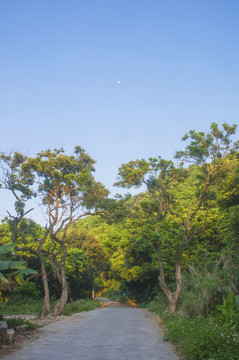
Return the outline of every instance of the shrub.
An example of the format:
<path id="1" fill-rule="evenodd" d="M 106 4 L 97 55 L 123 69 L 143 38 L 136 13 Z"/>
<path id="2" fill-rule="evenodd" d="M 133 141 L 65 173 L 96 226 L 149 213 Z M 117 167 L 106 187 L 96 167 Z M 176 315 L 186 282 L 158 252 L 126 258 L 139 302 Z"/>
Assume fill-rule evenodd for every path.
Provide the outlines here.
<path id="1" fill-rule="evenodd" d="M 216 306 L 221 303 L 223 295 L 228 292 L 228 288 L 224 279 L 224 274 L 222 270 L 217 262 L 213 263 L 208 262 L 204 261 L 201 268 L 192 266 L 189 266 L 190 273 L 185 275 L 184 280 L 184 285 L 183 290 L 181 296 L 181 304 L 180 308 L 185 315 L 193 317 L 200 316 L 206 316 L 215 315 Z"/>
<path id="2" fill-rule="evenodd" d="M 164 318 L 167 325 L 166 337 L 165 335 L 166 340 L 171 341 L 179 347 L 188 360 L 239 360 L 239 334 L 236 332 L 231 330 L 231 328 L 225 324 L 218 323 L 211 319 L 197 318 L 181 318 L 176 321 L 173 316 L 165 315 Z"/>
<path id="3" fill-rule="evenodd" d="M 151 311 L 157 314 L 158 315 L 162 316 L 168 304 L 168 301 L 166 297 L 163 293 L 160 293 L 159 295 L 154 298 L 151 302 L 145 305 L 142 306 L 146 307 L 149 311 Z"/>
<path id="4" fill-rule="evenodd" d="M 220 312 L 216 319 L 225 323 L 228 323 L 231 327 L 239 330 L 239 295 L 235 296 L 233 293 L 229 292 L 227 295 L 227 298 L 223 300 L 223 304 L 218 306 L 217 307 L 217 308 Z"/>
<path id="5" fill-rule="evenodd" d="M 40 298 L 40 292 L 37 288 L 36 284 L 33 282 L 27 282 L 27 281 L 20 287 L 16 287 L 13 291 L 13 295 L 18 295 L 24 298 L 29 298 L 34 299 L 36 300 Z"/>

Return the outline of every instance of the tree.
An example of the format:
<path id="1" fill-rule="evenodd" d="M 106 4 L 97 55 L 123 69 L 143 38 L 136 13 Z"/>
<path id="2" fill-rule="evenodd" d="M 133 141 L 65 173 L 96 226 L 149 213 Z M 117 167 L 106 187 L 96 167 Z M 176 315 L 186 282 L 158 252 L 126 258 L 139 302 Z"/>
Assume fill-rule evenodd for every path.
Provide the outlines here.
<path id="1" fill-rule="evenodd" d="M 182 287 L 182 257 L 186 247 L 192 242 L 195 235 L 204 228 L 210 206 L 210 187 L 218 181 L 223 173 L 226 165 L 225 157 L 229 152 L 238 149 L 239 142 L 233 143 L 230 137 L 236 133 L 236 125 L 230 126 L 223 123 L 223 129 L 220 131 L 216 123 L 212 123 L 210 133 L 191 131 L 183 137 L 183 141 L 190 141 L 184 151 L 177 152 L 175 158 L 181 160 L 177 167 L 172 162 L 161 159 L 161 157 L 155 158 L 151 158 L 147 161 L 143 159 L 130 162 L 121 166 L 119 170 L 119 180 L 115 185 L 129 188 L 133 186 L 138 187 L 145 183 L 147 189 L 146 198 L 141 202 L 140 206 L 145 215 L 147 222 L 151 225 L 155 235 L 153 240 L 158 256 L 159 280 L 162 289 L 168 299 L 169 303 L 167 311 L 172 312 L 176 310 L 177 303 Z M 162 251 L 164 245 L 165 231 L 174 234 L 175 260 L 175 288 L 172 292 L 165 280 L 165 269 Z M 194 194 L 185 198 L 179 196 L 179 190 L 181 185 L 187 178 L 191 168 L 184 168 L 184 164 L 192 164 L 196 167 L 198 172 L 196 185 L 194 188 Z M 203 217 L 199 218 L 199 211 L 203 208 L 205 209 Z"/>
<path id="2" fill-rule="evenodd" d="M 98 201 L 108 195 L 108 192 L 102 184 L 95 181 L 93 175 L 95 162 L 80 146 L 75 147 L 74 155 L 69 156 L 65 154 L 63 149 L 48 150 L 40 153 L 34 158 L 29 159 L 24 165 L 24 169 L 34 174 L 38 187 L 37 196 L 45 210 L 47 220 L 47 224 L 45 230 L 51 241 L 51 245 L 49 249 L 52 266 L 58 280 L 62 288 L 61 296 L 52 312 L 53 317 L 59 315 L 63 310 L 66 304 L 68 297 L 68 289 L 65 264 L 66 264 L 67 253 L 66 236 L 70 226 L 81 218 L 86 216 L 92 213 Z"/>
<path id="3" fill-rule="evenodd" d="M 1 172 L 0 179 L 0 188 L 7 190 L 11 192 L 15 200 L 14 204 L 16 215 L 11 214 L 7 211 L 9 218 L 13 221 L 11 222 L 12 228 L 12 241 L 14 242 L 16 238 L 19 224 L 24 217 L 34 209 L 32 208 L 25 211 L 26 202 L 30 199 L 35 196 L 32 186 L 34 182 L 34 177 L 32 173 L 27 169 L 23 166 L 29 158 L 18 152 L 16 152 L 12 155 L 13 154 L 6 155 L 3 151 L 0 155 L 0 168 Z"/>
<path id="4" fill-rule="evenodd" d="M 88 271 L 89 276 L 92 283 L 92 294 L 93 300 L 95 297 L 95 280 L 104 272 L 105 268 L 105 264 L 107 261 L 109 256 L 103 246 L 99 242 L 96 236 L 84 231 L 80 232 L 74 229 L 73 231 L 70 231 L 67 237 L 67 243 L 74 247 L 82 250 L 84 255 L 87 259 Z"/>
<path id="5" fill-rule="evenodd" d="M 3 151 L 0 156 L 0 168 L 1 172 L 0 181 L 0 186 L 2 189 L 10 191 L 15 200 L 15 216 L 8 211 L 8 222 L 11 232 L 11 241 L 17 244 L 17 240 L 19 231 L 19 227 L 24 219 L 33 209 L 33 208 L 26 210 L 25 209 L 27 201 L 36 196 L 34 189 L 33 191 L 34 180 L 35 182 L 34 175 L 31 170 L 26 164 L 29 160 L 29 158 L 18 152 L 6 155 Z M 42 314 L 44 316 L 50 312 L 49 292 L 48 288 L 46 271 L 44 258 L 42 252 L 42 248 L 48 236 L 46 231 L 38 244 L 34 243 L 34 247 L 30 246 L 19 249 L 17 245 L 15 250 L 20 250 L 27 251 L 38 256 L 41 264 L 41 273 L 45 290 L 44 303 Z"/>

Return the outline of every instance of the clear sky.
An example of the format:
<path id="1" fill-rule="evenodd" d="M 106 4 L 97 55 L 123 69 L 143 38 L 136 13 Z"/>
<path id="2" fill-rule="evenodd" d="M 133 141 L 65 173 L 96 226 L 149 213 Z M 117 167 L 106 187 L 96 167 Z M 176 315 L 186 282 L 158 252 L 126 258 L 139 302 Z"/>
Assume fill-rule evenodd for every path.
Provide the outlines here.
<path id="1" fill-rule="evenodd" d="M 63 0 L 0 0 L 0 114 L 1 132 L 0 151 L 20 151 L 29 156 L 48 148 L 62 147 L 70 154 L 76 145 L 80 145 L 97 161 L 96 178 L 114 193 L 120 191 L 111 187 L 117 176 L 117 170 L 122 163 L 137 159 L 160 155 L 164 158 L 171 159 L 176 151 L 182 148 L 181 138 L 189 129 L 208 130 L 211 122 L 239 123 L 239 0 Z M 5 215 L 10 205 L 7 195 L 0 191 L 0 216 Z"/>

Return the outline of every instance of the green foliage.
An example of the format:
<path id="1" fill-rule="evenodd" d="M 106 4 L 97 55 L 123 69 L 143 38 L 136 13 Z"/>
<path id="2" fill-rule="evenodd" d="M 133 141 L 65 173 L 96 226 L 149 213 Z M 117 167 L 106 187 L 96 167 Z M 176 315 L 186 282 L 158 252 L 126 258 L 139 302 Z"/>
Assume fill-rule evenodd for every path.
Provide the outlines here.
<path id="1" fill-rule="evenodd" d="M 236 125 L 223 124 L 221 130 L 214 122 L 209 133 L 191 131 L 182 138 L 186 143 L 184 150 L 176 154 L 179 163 L 165 160 L 160 157 L 132 161 L 120 167 L 116 185 L 126 188 L 146 186 L 147 192 L 133 196 L 118 196 L 113 199 L 107 198 L 108 191 L 93 178 L 95 161 L 80 147 L 76 147 L 73 155 L 69 156 L 62 149 L 44 150 L 31 159 L 16 152 L 10 155 L 0 154 L 0 187 L 10 190 L 15 199 L 16 216 L 11 216 L 0 227 L 1 244 L 8 244 L 14 240 L 17 244 L 16 254 L 5 253 L 0 260 L 8 262 L 26 260 L 31 268 L 40 271 L 40 262 L 36 252 L 39 250 L 45 262 L 51 295 L 60 296 L 61 288 L 55 276 L 61 265 L 65 264 L 66 276 L 71 299 L 89 296 L 94 283 L 96 289 L 125 299 L 129 298 L 147 302 L 159 293 L 158 275 L 165 293 L 171 294 L 184 283 L 183 293 L 179 305 L 184 314 L 192 316 L 210 316 L 219 310 L 218 306 L 226 296 L 228 292 L 239 293 L 239 249 L 238 245 L 239 225 L 239 163 L 238 142 L 233 144 L 232 139 L 236 131 Z M 24 209 L 29 198 L 40 195 L 40 201 L 50 219 L 45 229 L 24 218 L 28 212 Z M 39 289 L 43 292 L 40 278 L 33 279 L 38 286 L 28 285 L 13 291 L 24 297 L 37 297 Z M 56 259 L 54 272 L 50 258 Z M 175 280 L 176 267 L 180 276 Z M 225 315 L 229 311 L 225 302 Z M 94 212 L 94 216 L 87 215 Z"/>
<path id="2" fill-rule="evenodd" d="M 218 320 L 224 323 L 228 323 L 231 327 L 236 329 L 239 330 L 239 297 L 237 294 L 236 297 L 233 293 L 229 292 L 227 295 L 227 297 L 223 300 L 223 304 L 217 306 L 217 310 L 221 313 L 217 316 L 217 320 Z"/>
<path id="3" fill-rule="evenodd" d="M 186 274 L 184 278 L 184 285 L 181 300 L 182 301 L 180 309 L 183 310 L 183 313 L 188 316 L 208 316 L 216 312 L 216 307 L 220 302 L 223 297 L 227 292 L 229 288 L 229 284 L 225 280 L 225 274 L 223 268 L 219 266 L 218 262 L 208 262 L 201 260 L 201 267 L 189 266 L 190 273 Z"/>
<path id="4" fill-rule="evenodd" d="M 226 360 L 224 359 L 233 360 L 238 360 L 239 348 L 239 334 L 226 325 L 221 323 L 216 322 L 211 319 L 197 318 L 187 318 L 165 315 L 164 317 L 167 327 L 165 339 L 173 343 L 179 347 L 186 359 L 191 360 Z"/>
<path id="5" fill-rule="evenodd" d="M 216 123 L 211 123 L 211 131 L 207 133 L 201 131 L 197 132 L 191 129 L 187 135 L 186 133 L 182 139 L 184 141 L 190 140 L 190 143 L 186 147 L 184 151 L 178 151 L 175 157 L 182 160 L 185 160 L 199 164 L 205 164 L 208 159 L 215 161 L 222 158 L 231 150 L 238 150 L 239 142 L 233 143 L 231 137 L 236 133 L 237 125 L 235 124 L 231 126 L 225 123 L 222 125 L 222 129 L 221 131 Z"/>
<path id="6" fill-rule="evenodd" d="M 66 261 L 66 274 L 69 287 L 69 297 L 72 301 L 83 297 L 87 297 L 91 295 L 92 287 L 92 277 L 90 273 L 89 268 L 88 258 L 86 254 L 80 249 L 75 248 L 71 248 L 68 252 L 68 257 Z"/>
<path id="7" fill-rule="evenodd" d="M 170 314 L 165 312 L 167 302 L 163 294 L 157 297 L 151 302 L 144 305 L 148 310 L 153 312 L 162 317 L 166 328 L 164 335 L 166 340 L 171 342 L 176 346 L 183 358 L 190 360 L 223 360 L 227 359 L 232 360 L 238 360 L 239 348 L 239 332 L 231 328 L 231 323 L 225 323 L 217 318 L 190 317 L 184 316 L 180 313 Z M 230 303 L 232 298 L 230 297 Z"/>
<path id="8" fill-rule="evenodd" d="M 6 290 L 13 278 L 20 285 L 22 285 L 24 280 L 24 275 L 36 274 L 37 272 L 33 270 L 26 267 L 27 263 L 24 261 L 0 260 L 0 290 Z M 9 243 L 11 244 L 4 245 L 0 247 L 0 256 L 3 256 L 11 252 L 16 246 L 17 245 L 13 243 Z"/>
<path id="9" fill-rule="evenodd" d="M 20 296 L 16 296 L 11 298 L 10 302 L 6 303 L 7 302 L 0 302 L 0 313 L 6 315 L 39 315 L 41 312 L 42 307 L 43 303 L 43 299 L 39 300 L 35 300 L 30 298 L 27 299 Z"/>
<path id="10" fill-rule="evenodd" d="M 9 329 L 14 329 L 22 325 L 27 325 L 28 330 L 33 330 L 37 328 L 38 327 L 37 325 L 25 320 L 26 319 L 18 318 L 10 318 L 12 319 L 7 319 L 6 321 Z"/>
<path id="11" fill-rule="evenodd" d="M 1 172 L 0 177 L 0 184 L 3 189 L 7 189 L 11 192 L 15 199 L 15 208 L 17 216 L 15 219 L 16 220 L 24 216 L 25 210 L 26 201 L 35 196 L 35 192 L 31 188 L 34 182 L 34 177 L 30 170 L 24 167 L 25 163 L 27 162 L 28 158 L 22 154 L 18 152 L 12 154 L 6 155 L 3 151 L 0 155 Z"/>
<path id="12" fill-rule="evenodd" d="M 65 154 L 63 149 L 47 150 L 40 153 L 34 158 L 29 159 L 25 165 L 25 168 L 32 172 L 36 176 L 38 177 L 38 190 L 43 200 L 43 204 L 49 207 L 51 216 L 58 217 L 54 220 L 58 222 L 61 215 L 66 219 L 66 210 L 68 216 L 70 210 L 75 209 L 74 213 L 80 206 L 84 212 L 93 208 L 99 199 L 103 198 L 109 193 L 102 184 L 95 181 L 92 174 L 94 171 L 94 166 L 95 161 L 80 147 L 78 145 L 75 149 L 74 155 L 69 156 Z M 58 207 L 60 203 L 62 207 Z M 57 203 L 57 209 L 55 207 Z"/>
<path id="13" fill-rule="evenodd" d="M 35 300 L 40 299 L 40 292 L 37 287 L 35 283 L 25 281 L 23 285 L 21 287 L 17 287 L 12 291 L 13 296 L 18 295 L 16 296 L 20 296 L 24 299 L 30 298 Z"/>
<path id="14" fill-rule="evenodd" d="M 159 292 L 157 296 L 155 296 L 153 300 L 141 305 L 144 307 L 148 310 L 155 313 L 160 316 L 162 316 L 163 315 L 165 311 L 167 306 L 167 302 L 168 302 L 166 297 L 163 292 Z"/>
<path id="15" fill-rule="evenodd" d="M 63 312 L 63 315 L 70 316 L 71 314 L 78 313 L 85 311 L 90 311 L 95 309 L 101 307 L 100 303 L 96 300 L 84 299 L 80 299 L 75 301 L 74 301 L 67 304 Z"/>

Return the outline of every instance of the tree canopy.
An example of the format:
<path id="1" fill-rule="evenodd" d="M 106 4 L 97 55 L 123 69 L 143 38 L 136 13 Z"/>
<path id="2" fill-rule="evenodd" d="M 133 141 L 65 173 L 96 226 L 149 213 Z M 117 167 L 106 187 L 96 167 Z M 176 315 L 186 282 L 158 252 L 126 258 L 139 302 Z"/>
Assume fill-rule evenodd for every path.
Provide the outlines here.
<path id="1" fill-rule="evenodd" d="M 140 188 L 143 184 L 147 190 L 134 196 L 129 195 L 110 197 L 107 189 L 95 179 L 95 161 L 78 145 L 72 155 L 67 155 L 63 149 L 45 150 L 33 157 L 27 157 L 17 152 L 8 155 L 1 153 L 1 172 L 0 177 L 1 191 L 6 190 L 11 192 L 15 206 L 15 214 L 9 213 L 0 227 L 1 245 L 15 246 L 16 257 L 8 260 L 25 261 L 41 275 L 30 277 L 45 298 L 42 316 L 50 312 L 54 315 L 61 313 L 68 299 L 99 293 L 144 301 L 159 294 L 164 294 L 168 302 L 167 311 L 173 312 L 183 303 L 184 308 L 197 314 L 209 314 L 214 305 L 226 298 L 228 292 L 239 294 L 238 260 L 239 252 L 238 244 L 239 194 L 239 142 L 235 141 L 236 125 L 223 124 L 221 128 L 213 122 L 208 132 L 191 130 L 182 138 L 184 149 L 176 152 L 174 160 L 165 160 L 161 156 L 132 160 L 120 166 L 115 186 L 127 189 Z M 32 209 L 28 203 L 33 197 L 42 207 L 46 220 L 44 228 L 31 219 L 27 219 Z M 59 298 L 56 307 L 51 310 L 49 300 L 52 294 Z M 200 306 L 190 307 L 194 297 L 200 298 Z M 199 292 L 200 287 L 205 289 L 203 293 Z"/>

